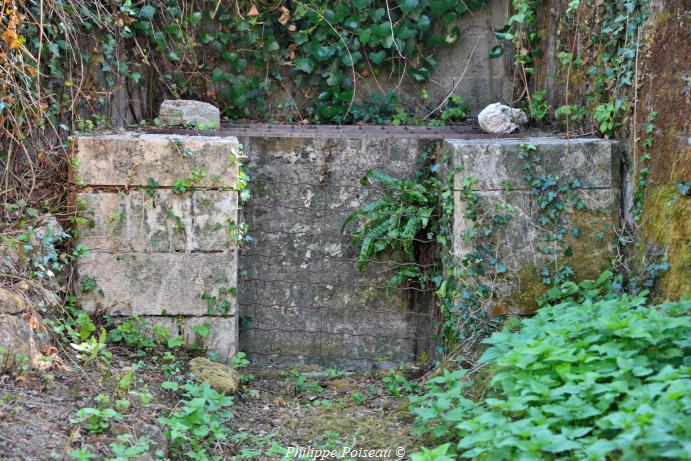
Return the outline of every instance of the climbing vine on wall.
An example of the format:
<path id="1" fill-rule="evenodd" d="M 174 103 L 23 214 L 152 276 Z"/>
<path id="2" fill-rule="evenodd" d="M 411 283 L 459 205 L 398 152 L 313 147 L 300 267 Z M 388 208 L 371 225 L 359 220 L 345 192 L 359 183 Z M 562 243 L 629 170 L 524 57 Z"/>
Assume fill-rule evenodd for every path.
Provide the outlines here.
<path id="1" fill-rule="evenodd" d="M 111 122 L 138 122 L 155 117 L 154 109 L 164 97 L 201 99 L 216 103 L 227 117 L 293 122 L 348 123 L 360 120 L 375 123 L 410 123 L 409 113 L 428 114 L 426 85 L 436 64 L 435 51 L 464 39 L 456 21 L 470 10 L 484 6 L 487 0 L 416 0 L 292 1 L 204 0 L 196 2 L 173 0 L 135 0 L 58 2 L 3 0 L 0 6 L 0 134 L 3 141 L 0 156 L 7 167 L 3 172 L 3 193 L 25 197 L 43 191 L 42 199 L 58 200 L 37 186 L 65 174 L 64 138 L 71 130 L 88 131 Z"/>

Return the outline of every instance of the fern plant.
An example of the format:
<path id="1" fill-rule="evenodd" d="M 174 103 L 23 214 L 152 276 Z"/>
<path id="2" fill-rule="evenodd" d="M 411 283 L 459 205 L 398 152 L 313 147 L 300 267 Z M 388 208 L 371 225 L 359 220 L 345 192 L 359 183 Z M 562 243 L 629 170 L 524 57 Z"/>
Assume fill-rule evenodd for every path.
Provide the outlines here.
<path id="1" fill-rule="evenodd" d="M 398 265 L 394 275 L 389 281 L 389 286 L 394 287 L 406 283 L 415 283 L 425 288 L 441 267 L 436 254 L 437 243 L 447 243 L 446 234 L 441 231 L 445 204 L 451 206 L 451 192 L 446 189 L 445 184 L 435 176 L 438 166 L 424 166 L 413 180 L 398 179 L 378 170 L 368 170 L 361 182 L 364 186 L 376 183 L 382 187 L 383 197 L 367 204 L 347 217 L 342 226 L 342 232 L 350 222 L 357 221 L 358 226 L 353 235 L 352 243 L 359 248 L 357 268 L 365 271 L 370 261 L 388 254 Z"/>

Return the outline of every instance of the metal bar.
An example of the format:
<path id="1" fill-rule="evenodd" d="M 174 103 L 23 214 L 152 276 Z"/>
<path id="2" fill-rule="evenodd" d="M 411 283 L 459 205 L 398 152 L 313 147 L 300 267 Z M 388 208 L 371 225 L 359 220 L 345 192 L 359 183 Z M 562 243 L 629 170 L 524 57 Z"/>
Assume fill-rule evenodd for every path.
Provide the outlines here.
<path id="1" fill-rule="evenodd" d="M 230 136 L 325 139 L 341 139 L 345 138 L 358 139 L 404 138 L 417 139 L 489 139 L 507 137 L 484 133 L 475 125 L 441 126 L 406 126 L 342 125 L 278 125 L 255 123 L 223 123 L 219 129 L 202 132 L 187 128 L 171 127 L 147 127 L 140 130 L 143 132 L 165 134 L 218 136 Z"/>

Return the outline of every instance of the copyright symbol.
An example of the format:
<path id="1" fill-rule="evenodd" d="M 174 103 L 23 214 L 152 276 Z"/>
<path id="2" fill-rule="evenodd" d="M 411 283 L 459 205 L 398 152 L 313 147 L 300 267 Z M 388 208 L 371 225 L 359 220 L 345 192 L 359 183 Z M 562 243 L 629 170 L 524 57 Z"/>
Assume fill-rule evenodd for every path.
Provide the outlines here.
<path id="1" fill-rule="evenodd" d="M 406 452 L 405 447 L 398 447 L 396 450 L 396 454 L 399 459 L 401 459 L 405 456 Z"/>

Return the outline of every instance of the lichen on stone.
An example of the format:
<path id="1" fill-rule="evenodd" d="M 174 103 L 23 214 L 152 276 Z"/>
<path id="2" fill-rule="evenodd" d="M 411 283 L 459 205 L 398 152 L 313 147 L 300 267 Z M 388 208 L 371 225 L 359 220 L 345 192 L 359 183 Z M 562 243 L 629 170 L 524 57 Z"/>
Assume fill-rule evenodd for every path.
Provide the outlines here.
<path id="1" fill-rule="evenodd" d="M 189 369 L 199 381 L 207 382 L 211 388 L 220 393 L 225 394 L 234 394 L 239 384 L 240 374 L 235 370 L 227 366 L 220 363 L 214 362 L 204 357 L 196 357 L 189 361 Z"/>
<path id="2" fill-rule="evenodd" d="M 660 297 L 667 299 L 678 299 L 691 293 L 691 222 L 691 202 L 688 197 L 681 196 L 674 185 L 651 188 L 646 197 L 643 218 L 643 237 L 644 241 L 662 249 L 667 257 L 669 270 L 661 274 L 660 283 Z"/>

